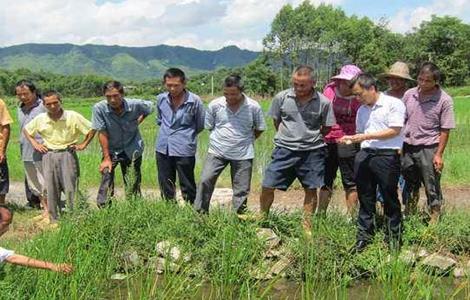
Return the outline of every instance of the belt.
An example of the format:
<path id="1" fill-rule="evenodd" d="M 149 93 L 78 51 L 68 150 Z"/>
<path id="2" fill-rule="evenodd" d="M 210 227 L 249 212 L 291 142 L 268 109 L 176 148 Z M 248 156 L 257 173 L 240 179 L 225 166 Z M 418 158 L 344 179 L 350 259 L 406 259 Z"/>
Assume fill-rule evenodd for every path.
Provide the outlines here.
<path id="1" fill-rule="evenodd" d="M 48 152 L 54 153 L 69 152 L 73 149 L 67 148 L 63 149 L 48 149 Z"/>
<path id="2" fill-rule="evenodd" d="M 380 155 L 399 155 L 399 150 L 397 149 L 390 149 L 372 148 L 363 148 L 362 150 L 367 153 L 369 154 Z"/>
<path id="3" fill-rule="evenodd" d="M 439 144 L 438 143 L 429 145 L 413 145 L 405 143 L 404 143 L 403 147 L 404 149 L 415 150 L 428 149 L 432 149 L 438 147 Z"/>

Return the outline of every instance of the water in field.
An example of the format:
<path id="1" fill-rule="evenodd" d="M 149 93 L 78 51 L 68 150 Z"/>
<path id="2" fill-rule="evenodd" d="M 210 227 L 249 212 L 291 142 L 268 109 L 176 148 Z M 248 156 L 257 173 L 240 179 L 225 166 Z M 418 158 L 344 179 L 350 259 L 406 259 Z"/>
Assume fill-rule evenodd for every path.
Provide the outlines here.
<path id="1" fill-rule="evenodd" d="M 371 282 L 370 280 L 358 280 L 346 288 L 338 288 L 331 291 L 331 286 L 325 285 L 313 288 L 319 292 L 314 294 L 306 294 L 301 284 L 296 281 L 282 278 L 272 282 L 264 282 L 253 286 L 253 294 L 246 293 L 240 294 L 236 292 L 230 294 L 230 297 L 226 295 L 221 295 L 221 289 L 214 286 L 207 282 L 200 283 L 193 288 L 194 294 L 188 295 L 190 299 L 265 299 L 275 300 L 292 299 L 360 299 L 381 300 L 385 298 L 384 288 L 380 284 Z M 107 299 L 148 299 L 154 293 L 150 293 L 147 285 L 141 283 L 147 279 L 141 280 L 137 277 L 128 281 L 124 280 L 114 282 L 111 289 L 106 298 Z M 433 299 L 468 299 L 468 290 L 470 283 L 469 281 L 454 279 L 451 277 L 440 278 L 439 287 L 430 292 Z M 159 274 L 154 282 L 156 284 L 151 288 L 155 290 L 164 288 L 165 276 Z M 331 292 L 326 293 L 320 291 L 330 290 Z M 182 295 L 182 298 L 189 298 Z M 155 298 L 161 298 L 156 295 Z"/>

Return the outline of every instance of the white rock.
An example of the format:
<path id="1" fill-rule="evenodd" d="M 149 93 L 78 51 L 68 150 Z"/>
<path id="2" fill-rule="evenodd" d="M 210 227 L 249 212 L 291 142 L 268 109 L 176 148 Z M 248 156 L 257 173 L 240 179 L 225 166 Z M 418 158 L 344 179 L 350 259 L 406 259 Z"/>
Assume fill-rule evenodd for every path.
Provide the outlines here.
<path id="1" fill-rule="evenodd" d="M 457 262 L 453 259 L 449 257 L 443 256 L 436 253 L 434 253 L 424 259 L 422 263 L 424 266 L 432 268 L 443 273 L 445 273 L 449 271 L 455 266 Z"/>
<path id="2" fill-rule="evenodd" d="M 277 247 L 280 244 L 281 240 L 272 229 L 266 228 L 261 228 L 257 229 L 257 234 L 258 238 L 264 241 L 269 249 L 273 249 Z"/>
<path id="3" fill-rule="evenodd" d="M 120 273 L 116 273 L 116 274 L 111 275 L 110 279 L 113 280 L 123 280 L 127 278 L 127 275 L 125 274 Z"/>

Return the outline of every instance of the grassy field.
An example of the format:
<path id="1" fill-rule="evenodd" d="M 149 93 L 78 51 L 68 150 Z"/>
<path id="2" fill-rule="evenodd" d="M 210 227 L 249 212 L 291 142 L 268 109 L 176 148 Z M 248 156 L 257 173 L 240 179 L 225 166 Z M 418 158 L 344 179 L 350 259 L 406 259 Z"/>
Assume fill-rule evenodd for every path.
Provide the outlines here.
<path id="1" fill-rule="evenodd" d="M 457 122 L 457 127 L 451 134 L 451 139 L 445 154 L 445 169 L 443 173 L 443 184 L 447 186 L 464 185 L 470 183 L 470 168 L 466 167 L 467 157 L 470 145 L 470 99 L 458 96 L 455 100 L 455 110 Z M 157 130 L 154 113 L 141 125 L 141 130 L 145 143 L 144 162 L 142 166 L 143 178 L 143 187 L 157 187 L 157 176 L 154 147 Z M 265 167 L 269 161 L 273 147 L 274 128 L 271 120 L 266 118 L 268 129 L 256 142 L 255 148 L 256 154 L 254 162 L 252 186 L 255 191 L 259 189 Z M 98 168 L 101 158 L 100 148 L 96 138 L 86 151 L 79 153 L 81 170 L 81 187 L 85 189 L 91 186 L 97 186 L 100 179 Z M 22 181 L 23 175 L 23 169 L 19 154 L 18 135 L 19 131 L 17 121 L 12 126 L 12 133 L 7 155 L 9 163 L 11 181 Z M 77 111 L 91 119 L 91 107 L 98 99 L 65 99 L 64 104 L 65 108 Z M 208 132 L 204 131 L 199 137 L 196 167 L 197 178 L 202 169 L 208 145 Z M 218 186 L 225 187 L 230 186 L 230 177 L 228 168 L 218 181 Z M 10 112 L 16 118 L 16 98 L 7 99 Z M 268 110 L 270 101 L 260 101 L 264 111 Z M 118 175 L 118 184 L 122 183 L 119 175 Z"/>
<path id="2" fill-rule="evenodd" d="M 159 201 L 134 200 L 120 202 L 106 210 L 85 209 L 61 220 L 59 231 L 47 231 L 18 245 L 14 239 L 1 242 L 4 247 L 15 246 L 17 252 L 48 260 L 72 262 L 76 270 L 68 276 L 9 265 L 0 270 L 0 299 L 250 299 L 468 299 L 470 295 L 470 282 L 463 280 L 454 282 L 419 265 L 413 267 L 389 251 L 383 242 L 383 233 L 379 232 L 373 244 L 363 254 L 349 255 L 349 248 L 354 243 L 355 225 L 342 216 L 334 214 L 313 219 L 312 240 L 305 238 L 300 223 L 301 213 L 274 214 L 261 223 L 241 222 L 229 211 L 214 210 L 210 215 L 199 215 L 190 208 Z M 458 256 L 461 262 L 470 254 L 470 219 L 467 212 L 454 212 L 445 215 L 438 225 L 428 227 L 419 216 L 407 220 L 403 249 L 416 252 L 420 248 Z M 278 276 L 266 281 L 253 278 L 253 270 L 265 270 L 263 255 L 266 249 L 264 243 L 255 235 L 258 227 L 272 228 L 283 241 L 281 245 L 290 261 L 285 273 L 287 280 Z M 152 266 L 152 257 L 156 256 L 155 244 L 165 239 L 179 246 L 183 253 L 191 253 L 190 261 L 181 263 L 181 271 L 158 276 Z M 138 265 L 132 269 L 122 258 L 122 254 L 134 250 L 140 257 Z M 110 280 L 111 275 L 117 272 L 127 274 L 127 279 L 120 282 Z M 25 226 L 17 221 L 13 227 Z"/>

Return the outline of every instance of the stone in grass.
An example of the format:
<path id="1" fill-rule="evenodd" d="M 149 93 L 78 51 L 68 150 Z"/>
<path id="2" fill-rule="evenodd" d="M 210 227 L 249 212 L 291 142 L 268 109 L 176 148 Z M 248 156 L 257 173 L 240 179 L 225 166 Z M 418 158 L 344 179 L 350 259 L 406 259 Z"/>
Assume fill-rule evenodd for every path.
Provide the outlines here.
<path id="1" fill-rule="evenodd" d="M 191 260 L 191 256 L 188 254 L 182 256 L 182 252 L 177 246 L 173 246 L 169 241 L 161 241 L 156 244 L 156 250 L 157 254 L 161 257 L 167 257 L 171 259 L 173 261 L 179 261 L 181 258 L 184 262 L 188 262 Z"/>
<path id="2" fill-rule="evenodd" d="M 112 275 L 111 275 L 110 279 L 113 280 L 124 280 L 128 277 L 126 276 L 128 275 L 120 273 L 116 273 Z"/>
<path id="3" fill-rule="evenodd" d="M 429 257 L 429 252 L 425 249 L 420 249 L 417 254 L 417 258 L 420 260 L 427 257 L 428 255 Z"/>
<path id="4" fill-rule="evenodd" d="M 466 276 L 466 274 L 464 268 L 458 267 L 460 268 L 455 268 L 453 272 L 454 279 L 455 278 L 461 278 Z"/>
<path id="5" fill-rule="evenodd" d="M 443 274 L 447 273 L 455 266 L 457 262 L 453 259 L 449 257 L 443 256 L 436 253 L 434 253 L 427 257 L 423 260 L 422 265 L 431 270 L 438 273 Z"/>
<path id="6" fill-rule="evenodd" d="M 271 267 L 270 272 L 271 274 L 275 276 L 282 275 L 286 269 L 290 266 L 291 262 L 291 259 L 287 257 L 282 257 Z"/>
<path id="7" fill-rule="evenodd" d="M 135 251 L 126 251 L 122 253 L 121 257 L 124 262 L 126 268 L 135 268 L 140 266 L 141 264 L 141 260 L 137 252 Z"/>
<path id="8" fill-rule="evenodd" d="M 258 238 L 264 241 L 268 249 L 273 249 L 277 247 L 280 244 L 281 240 L 272 229 L 266 228 L 259 228 L 256 233 Z"/>
<path id="9" fill-rule="evenodd" d="M 406 264 L 406 265 L 413 266 L 416 262 L 417 259 L 416 256 L 415 252 L 414 252 L 410 250 L 404 250 L 406 251 L 402 251 L 399 256 L 399 260 Z"/>
<path id="10" fill-rule="evenodd" d="M 164 258 L 158 257 L 153 257 L 148 261 L 150 261 L 150 265 L 153 266 L 158 274 L 162 274 L 168 271 L 168 272 L 175 273 L 179 272 L 180 268 L 180 266 L 179 265 Z"/>

